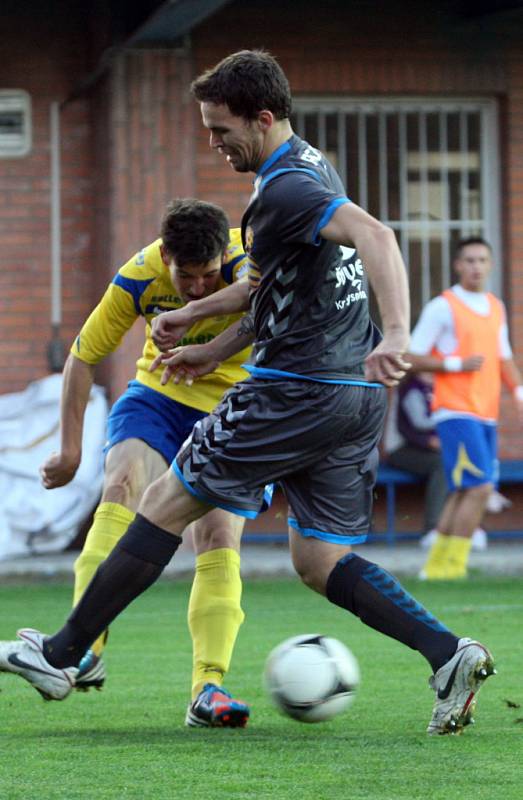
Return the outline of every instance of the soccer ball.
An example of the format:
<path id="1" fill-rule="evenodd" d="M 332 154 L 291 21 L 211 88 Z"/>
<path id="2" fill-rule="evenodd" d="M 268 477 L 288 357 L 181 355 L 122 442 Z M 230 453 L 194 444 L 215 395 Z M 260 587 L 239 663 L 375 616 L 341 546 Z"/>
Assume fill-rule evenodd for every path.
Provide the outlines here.
<path id="1" fill-rule="evenodd" d="M 348 648 L 336 639 L 318 634 L 306 634 L 287 639 L 272 651 L 267 660 L 265 670 L 265 685 L 275 705 L 284 713 L 296 720 L 311 723 L 329 720 L 346 710 L 352 703 L 361 678 L 357 660 Z"/>

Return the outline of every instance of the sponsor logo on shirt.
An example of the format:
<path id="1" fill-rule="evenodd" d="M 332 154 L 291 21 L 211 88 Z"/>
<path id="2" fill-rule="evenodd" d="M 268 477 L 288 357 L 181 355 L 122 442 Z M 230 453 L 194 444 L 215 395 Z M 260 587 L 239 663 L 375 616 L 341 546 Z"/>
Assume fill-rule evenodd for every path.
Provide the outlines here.
<path id="1" fill-rule="evenodd" d="M 192 344 L 205 344 L 214 339 L 216 335 L 209 333 L 202 333 L 194 336 L 187 336 L 182 338 L 179 343 L 179 346 L 184 346 Z"/>
<path id="2" fill-rule="evenodd" d="M 335 288 L 347 286 L 354 291 L 351 291 L 342 299 L 335 302 L 336 308 L 339 310 L 349 307 L 352 303 L 362 300 L 367 299 L 367 295 L 365 291 L 362 287 L 364 270 L 361 258 L 356 258 L 353 262 L 352 258 L 355 252 L 352 248 L 341 247 L 343 258 L 342 264 L 335 268 L 335 273 L 337 282 Z"/>
<path id="3" fill-rule="evenodd" d="M 346 295 L 343 299 L 335 302 L 336 309 L 341 310 L 350 306 L 354 302 L 362 300 L 367 299 L 367 295 L 364 289 L 354 293 L 350 293 Z"/>
<path id="4" fill-rule="evenodd" d="M 171 306 L 151 305 L 147 305 L 145 309 L 145 315 L 158 315 L 164 313 L 164 312 L 173 310 Z"/>
<path id="5" fill-rule="evenodd" d="M 182 302 L 180 298 L 176 295 L 170 294 L 165 295 L 154 295 L 150 298 L 152 303 L 164 302 L 169 303 L 173 303 Z"/>
<path id="6" fill-rule="evenodd" d="M 322 160 L 322 153 L 316 149 L 309 146 L 300 156 L 300 159 L 313 164 L 318 165 Z"/>

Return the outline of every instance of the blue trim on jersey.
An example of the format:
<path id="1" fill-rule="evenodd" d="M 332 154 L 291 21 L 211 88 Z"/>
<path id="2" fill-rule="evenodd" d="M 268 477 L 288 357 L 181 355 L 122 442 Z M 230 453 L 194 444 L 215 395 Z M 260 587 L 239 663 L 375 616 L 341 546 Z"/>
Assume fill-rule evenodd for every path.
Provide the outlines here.
<path id="1" fill-rule="evenodd" d="M 192 496 L 203 502 L 230 512 L 243 517 L 254 519 L 258 516 L 258 511 L 239 509 L 233 507 L 227 504 L 219 502 L 214 499 L 211 499 L 203 494 L 198 492 L 187 482 L 182 473 L 175 460 L 171 463 L 171 468 L 182 484 Z"/>
<path id="2" fill-rule="evenodd" d="M 383 384 L 376 382 L 370 382 L 363 380 L 349 379 L 345 380 L 337 379 L 323 379 L 276 369 L 257 367 L 248 363 L 245 363 L 240 366 L 255 377 L 265 378 L 270 379 L 289 378 L 322 383 L 331 384 L 364 386 L 372 388 L 385 388 Z"/>
<path id="3" fill-rule="evenodd" d="M 305 173 L 313 177 L 316 181 L 321 182 L 320 176 L 312 170 L 305 168 L 283 168 L 276 170 L 265 177 L 261 181 L 259 185 L 260 191 L 269 182 L 274 178 L 282 174 L 293 172 L 298 172 Z"/>
<path id="4" fill-rule="evenodd" d="M 113 279 L 112 283 L 118 286 L 130 294 L 133 298 L 135 309 L 138 315 L 143 314 L 139 304 L 141 296 L 147 288 L 156 278 L 153 278 L 142 280 L 127 278 L 117 273 Z"/>
<path id="5" fill-rule="evenodd" d="M 330 533 L 311 528 L 304 528 L 300 527 L 296 519 L 292 517 L 288 517 L 288 525 L 294 529 L 305 538 L 316 538 L 329 543 L 342 544 L 359 544 L 365 542 L 367 538 L 367 534 L 361 535 L 346 535 Z"/>
<path id="6" fill-rule="evenodd" d="M 222 265 L 221 272 L 223 278 L 229 285 L 233 283 L 233 270 L 236 265 L 245 258 L 245 254 L 242 253 L 227 263 Z"/>
<path id="7" fill-rule="evenodd" d="M 290 140 L 289 139 L 277 148 L 272 154 L 261 166 L 258 172 L 257 171 L 257 176 L 260 176 L 264 174 L 280 157 L 291 149 Z"/>
<path id="8" fill-rule="evenodd" d="M 328 224 L 337 209 L 342 205 L 351 202 L 349 198 L 345 198 L 337 197 L 327 206 L 322 215 L 314 230 L 312 240 L 315 245 L 319 245 L 322 239 L 319 233 L 320 230 Z"/>

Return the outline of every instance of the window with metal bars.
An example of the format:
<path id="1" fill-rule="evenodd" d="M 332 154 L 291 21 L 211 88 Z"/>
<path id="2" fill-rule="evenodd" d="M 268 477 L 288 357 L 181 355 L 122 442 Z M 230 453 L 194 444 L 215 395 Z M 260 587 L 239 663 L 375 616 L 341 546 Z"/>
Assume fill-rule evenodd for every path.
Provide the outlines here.
<path id="1" fill-rule="evenodd" d="M 491 243 L 496 261 L 500 265 L 499 174 L 499 152 L 497 136 L 497 109 L 494 101 L 401 99 L 389 100 L 367 98 L 359 100 L 308 98 L 295 98 L 292 119 L 294 130 L 302 137 L 325 153 L 336 167 L 346 187 L 348 196 L 395 231 L 409 272 L 413 323 L 427 301 L 452 284 L 452 257 L 456 243 L 463 236 L 481 235 Z M 492 289 L 499 292 L 501 281 L 499 269 L 492 275 Z"/>

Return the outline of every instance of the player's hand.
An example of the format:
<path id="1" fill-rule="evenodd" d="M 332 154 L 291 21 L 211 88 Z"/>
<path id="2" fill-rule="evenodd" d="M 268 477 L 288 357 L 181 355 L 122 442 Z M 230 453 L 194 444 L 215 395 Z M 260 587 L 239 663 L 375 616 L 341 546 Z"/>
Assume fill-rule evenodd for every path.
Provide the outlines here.
<path id="1" fill-rule="evenodd" d="M 187 346 L 175 348 L 166 353 L 159 354 L 148 369 L 152 372 L 160 366 L 165 367 L 161 379 L 161 384 L 165 386 L 171 378 L 176 385 L 182 382 L 191 387 L 195 379 L 212 372 L 218 367 L 220 362 L 213 357 L 209 350 L 207 345 L 187 345 Z"/>
<path id="2" fill-rule="evenodd" d="M 480 370 L 484 362 L 484 356 L 478 354 L 462 359 L 462 372 L 469 372 L 476 371 Z"/>
<path id="3" fill-rule="evenodd" d="M 407 348 L 408 342 L 403 342 L 401 338 L 390 335 L 384 337 L 380 343 L 369 355 L 365 360 L 365 379 L 369 381 L 381 383 L 388 387 L 392 387 L 397 385 L 411 367 L 410 363 L 403 358 Z"/>
<path id="4" fill-rule="evenodd" d="M 170 349 L 176 347 L 187 331 L 193 324 L 187 306 L 183 308 L 165 312 L 160 314 L 152 320 L 151 335 L 154 343 L 160 351 L 165 352 Z"/>
<path id="5" fill-rule="evenodd" d="M 52 453 L 46 461 L 41 466 L 39 470 L 42 484 L 46 489 L 51 489 L 66 485 L 74 478 L 80 464 L 80 457 L 70 457 L 60 453 Z"/>

